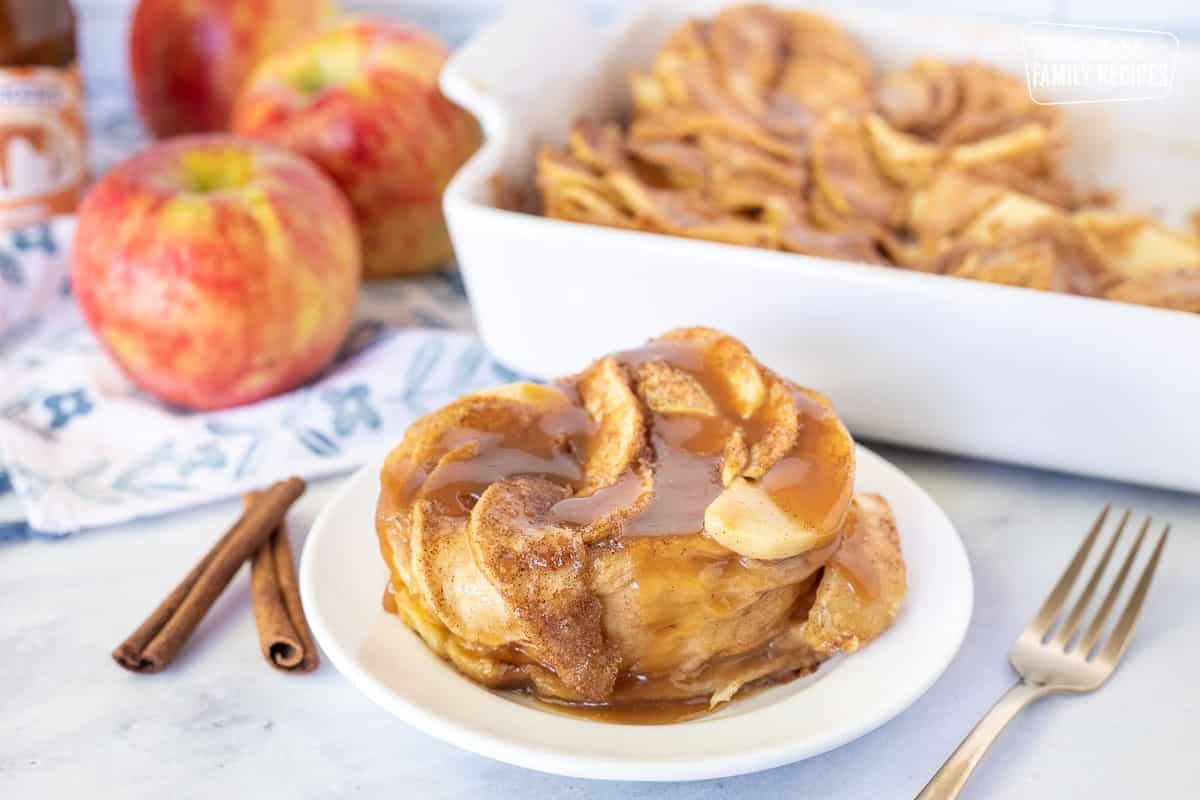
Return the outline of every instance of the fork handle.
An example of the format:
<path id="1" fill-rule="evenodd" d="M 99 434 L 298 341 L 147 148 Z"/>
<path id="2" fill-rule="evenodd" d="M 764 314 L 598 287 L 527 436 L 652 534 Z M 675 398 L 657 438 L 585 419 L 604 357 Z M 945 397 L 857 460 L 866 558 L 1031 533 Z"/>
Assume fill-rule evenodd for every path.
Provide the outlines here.
<path id="1" fill-rule="evenodd" d="M 914 800 L 951 800 L 957 798 L 977 765 L 1008 723 L 1029 703 L 1049 693 L 1050 689 L 1044 686 L 1032 686 L 1022 681 L 1013 686 L 988 712 L 977 724 Z"/>

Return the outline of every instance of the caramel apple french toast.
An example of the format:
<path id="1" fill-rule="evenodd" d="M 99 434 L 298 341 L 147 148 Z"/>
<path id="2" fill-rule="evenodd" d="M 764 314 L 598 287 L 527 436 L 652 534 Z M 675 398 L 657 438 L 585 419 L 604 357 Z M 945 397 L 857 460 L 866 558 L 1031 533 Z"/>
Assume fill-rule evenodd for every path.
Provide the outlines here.
<path id="1" fill-rule="evenodd" d="M 740 690 L 805 675 L 836 653 L 856 651 L 891 626 L 906 596 L 905 567 L 892 511 L 882 496 L 854 494 L 855 445 L 826 397 L 779 377 L 758 363 L 741 342 L 710 329 L 674 330 L 641 348 L 604 357 L 580 374 L 545 385 L 522 383 L 469 395 L 417 421 L 384 463 L 376 529 L 389 573 L 388 602 L 431 648 L 470 678 L 488 687 L 525 690 L 544 700 L 614 707 L 676 702 L 706 709 L 734 697 Z"/>

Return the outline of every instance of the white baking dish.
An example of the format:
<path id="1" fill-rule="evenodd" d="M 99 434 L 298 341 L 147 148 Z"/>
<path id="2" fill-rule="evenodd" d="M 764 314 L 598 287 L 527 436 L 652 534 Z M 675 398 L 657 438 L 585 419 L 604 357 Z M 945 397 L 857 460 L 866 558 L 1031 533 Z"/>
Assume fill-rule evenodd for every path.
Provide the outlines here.
<path id="1" fill-rule="evenodd" d="M 557 221 L 492 207 L 492 178 L 532 181 L 532 151 L 538 142 L 561 142 L 578 114 L 613 119 L 627 104 L 626 71 L 648 62 L 666 32 L 690 16 L 712 13 L 717 3 L 657 5 L 618 25 L 598 26 L 570 3 L 538 3 L 496 23 L 459 51 L 443 71 L 443 90 L 482 119 L 488 142 L 454 179 L 444 197 L 448 222 L 481 335 L 496 357 L 516 370 L 544 377 L 576 371 L 598 354 L 629 346 L 676 325 L 708 325 L 743 338 L 763 362 L 805 385 L 826 391 L 858 437 L 1067 471 L 1200 492 L 1200 316 L 784 253 Z M 1180 49 L 1173 98 L 1164 101 L 1070 106 L 1075 175 L 1122 191 L 1125 205 L 1158 210 L 1176 222 L 1200 200 L 1200 113 L 1195 103 L 1200 61 L 1194 50 Z M 1021 28 L 837 10 L 831 13 L 885 66 L 903 65 L 922 52 L 981 60 L 1022 72 Z"/>

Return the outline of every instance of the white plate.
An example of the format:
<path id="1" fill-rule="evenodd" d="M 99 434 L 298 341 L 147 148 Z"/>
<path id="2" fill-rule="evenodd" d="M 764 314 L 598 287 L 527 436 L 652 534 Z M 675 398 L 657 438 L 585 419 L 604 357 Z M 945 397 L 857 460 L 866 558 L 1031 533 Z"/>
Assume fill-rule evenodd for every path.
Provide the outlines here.
<path id="1" fill-rule="evenodd" d="M 892 629 L 863 650 L 825 665 L 814 678 L 772 688 L 703 718 L 670 726 L 618 725 L 563 716 L 475 685 L 429 651 L 397 618 L 382 611 L 381 598 L 388 577 L 373 530 L 380 462 L 370 464 L 350 478 L 319 514 L 304 546 L 300 577 L 302 596 L 315 636 L 335 667 L 375 702 L 409 724 L 447 742 L 488 757 L 532 769 L 575 777 L 630 780 L 699 780 L 759 771 L 817 755 L 861 736 L 888 721 L 918 699 L 946 669 L 965 635 L 973 603 L 972 575 L 961 540 L 942 510 L 906 475 L 861 445 L 858 449 L 857 489 L 884 494 L 895 511 L 908 570 L 909 590 L 905 606 Z"/>

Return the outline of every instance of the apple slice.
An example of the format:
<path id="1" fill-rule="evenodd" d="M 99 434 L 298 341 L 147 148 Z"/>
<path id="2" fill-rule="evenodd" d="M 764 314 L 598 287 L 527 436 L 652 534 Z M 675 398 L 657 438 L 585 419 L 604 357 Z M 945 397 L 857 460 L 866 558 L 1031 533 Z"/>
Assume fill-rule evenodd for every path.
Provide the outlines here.
<path id="1" fill-rule="evenodd" d="M 854 482 L 854 443 L 825 395 L 785 383 L 771 375 L 771 387 L 752 427 L 758 428 L 758 439 L 750 449 L 750 462 L 742 475 L 732 480 L 705 511 L 705 534 L 739 555 L 759 559 L 789 558 L 831 543 L 843 526 L 850 506 Z"/>
<path id="2" fill-rule="evenodd" d="M 705 529 L 708 536 L 730 550 L 745 557 L 766 560 L 775 560 L 795 556 L 831 543 L 838 533 L 837 527 L 823 530 L 802 523 L 777 505 L 766 490 L 757 482 L 739 476 L 707 508 L 705 514 Z"/>

